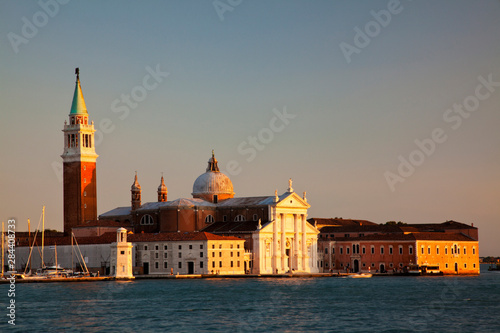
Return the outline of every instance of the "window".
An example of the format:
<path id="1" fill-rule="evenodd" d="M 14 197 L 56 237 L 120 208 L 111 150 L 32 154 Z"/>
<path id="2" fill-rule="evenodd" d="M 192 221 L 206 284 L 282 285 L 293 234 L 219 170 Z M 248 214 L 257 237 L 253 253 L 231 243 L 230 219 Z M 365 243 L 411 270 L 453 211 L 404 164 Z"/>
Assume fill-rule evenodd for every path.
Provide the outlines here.
<path id="1" fill-rule="evenodd" d="M 180 251 L 182 249 L 182 245 L 179 245 L 178 248 Z"/>
<path id="2" fill-rule="evenodd" d="M 164 267 L 165 269 L 168 268 L 168 262 L 165 261 L 164 263 Z"/>
<path id="3" fill-rule="evenodd" d="M 215 244 L 212 244 L 212 249 L 215 249 Z"/>
<path id="4" fill-rule="evenodd" d="M 182 258 L 182 252 L 179 252 L 178 255 L 179 258 Z"/>
<path id="5" fill-rule="evenodd" d="M 144 250 L 147 251 L 148 250 L 148 246 L 146 245 L 144 245 Z"/>
<path id="6" fill-rule="evenodd" d="M 393 253 L 393 246 L 389 246 L 389 254 L 392 255 Z"/>
<path id="7" fill-rule="evenodd" d="M 393 267 L 393 263 L 391 263 L 388 265 L 392 268 Z"/>
<path id="8" fill-rule="evenodd" d="M 218 203 L 218 195 L 214 195 L 213 200 L 214 203 Z"/>
<path id="9" fill-rule="evenodd" d="M 431 248 L 432 247 L 428 246 L 428 252 L 427 250 L 429 256 L 431 253 Z"/>
<path id="10" fill-rule="evenodd" d="M 166 259 L 168 257 L 168 253 L 166 252 L 164 252 L 164 258 Z"/>
<path id="11" fill-rule="evenodd" d="M 350 252 L 350 247 L 346 246 L 346 254 L 349 254 Z"/>
<path id="12" fill-rule="evenodd" d="M 155 258 L 158 259 L 159 258 L 159 254 L 157 251 L 155 254 Z"/>
<path id="13" fill-rule="evenodd" d="M 350 236 L 350 234 L 345 234 L 344 236 L 345 238 L 349 238 Z"/>
<path id="14" fill-rule="evenodd" d="M 375 264 L 373 263 L 371 263 L 371 267 L 375 267 Z"/>
<path id="15" fill-rule="evenodd" d="M 328 254 L 328 248 L 325 248 L 325 254 Z"/>
<path id="16" fill-rule="evenodd" d="M 448 263 L 447 264 L 446 262 L 445 267 L 448 268 Z"/>
<path id="17" fill-rule="evenodd" d="M 226 222 L 227 220 L 227 215 L 224 215 L 223 217 L 223 221 Z"/>
<path id="18" fill-rule="evenodd" d="M 230 256 L 233 257 L 233 252 L 232 253 L 231 251 Z"/>
<path id="19" fill-rule="evenodd" d="M 125 251 L 120 251 L 120 254 L 123 255 L 125 254 Z"/>
<path id="20" fill-rule="evenodd" d="M 219 252 L 219 257 L 222 257 L 222 252 Z"/>
<path id="21" fill-rule="evenodd" d="M 445 255 L 449 254 L 448 253 L 448 249 L 446 246 L 444 250 L 445 251 Z"/>
<path id="22" fill-rule="evenodd" d="M 230 262 L 230 267 L 233 267 L 233 261 Z"/>
<path id="23" fill-rule="evenodd" d="M 203 268 L 203 261 L 200 261 L 200 268 Z"/>
<path id="24" fill-rule="evenodd" d="M 223 248 L 222 247 L 222 244 L 219 244 L 219 249 Z"/>
<path id="25" fill-rule="evenodd" d="M 233 244 L 230 244 L 230 248 L 233 249 Z"/>
<path id="26" fill-rule="evenodd" d="M 213 223 L 214 221 L 214 217 L 211 215 L 207 215 L 205 219 L 205 223 Z"/>
<path id="27" fill-rule="evenodd" d="M 258 215 L 257 214 L 253 214 L 253 220 L 256 221 L 258 220 Z"/>
<path id="28" fill-rule="evenodd" d="M 178 262 L 178 268 L 181 269 L 182 267 L 182 262 Z"/>
<path id="29" fill-rule="evenodd" d="M 141 216 L 140 224 L 143 225 L 150 225 L 154 224 L 154 220 L 152 216 L 148 214 Z"/>
<path id="30" fill-rule="evenodd" d="M 221 269 L 222 265 L 222 261 L 219 261 L 219 266 Z"/>
<path id="31" fill-rule="evenodd" d="M 84 192 L 84 196 L 87 196 L 87 194 L 85 190 Z"/>
<path id="32" fill-rule="evenodd" d="M 364 246 L 362 246 L 362 254 L 366 254 L 366 247 Z"/>
<path id="33" fill-rule="evenodd" d="M 474 246 L 472 250 L 473 255 L 477 254 L 476 253 L 476 250 Z"/>
<path id="34" fill-rule="evenodd" d="M 403 248 L 401 245 L 397 248 L 399 249 L 399 254 L 402 255 L 403 253 Z"/>
<path id="35" fill-rule="evenodd" d="M 201 244 L 200 247 L 200 249 L 203 249 L 203 244 Z"/>
<path id="36" fill-rule="evenodd" d="M 240 253 L 241 252 L 237 251 L 237 257 L 240 257 Z"/>
<path id="37" fill-rule="evenodd" d="M 166 245 L 164 245 L 164 250 L 168 250 L 168 246 Z"/>
<path id="38" fill-rule="evenodd" d="M 474 268 L 476 268 L 476 264 L 474 262 L 473 267 Z"/>
<path id="39" fill-rule="evenodd" d="M 212 252 L 212 257 L 215 257 L 215 252 Z"/>
<path id="40" fill-rule="evenodd" d="M 335 248 L 332 248 L 332 254 L 335 254 Z"/>
<path id="41" fill-rule="evenodd" d="M 343 252 L 343 247 L 340 247 L 340 253 L 342 256 Z"/>
<path id="42" fill-rule="evenodd" d="M 413 253 L 413 246 L 410 245 L 409 248 L 409 254 L 412 255 Z"/>
<path id="43" fill-rule="evenodd" d="M 439 246 L 437 246 L 436 249 L 436 254 L 439 255 Z"/>
<path id="44" fill-rule="evenodd" d="M 384 246 L 380 246 L 380 254 L 383 255 L 384 253 Z"/>
<path id="45" fill-rule="evenodd" d="M 237 267 L 240 267 L 240 261 L 237 261 Z"/>
<path id="46" fill-rule="evenodd" d="M 200 258 L 203 258 L 203 252 L 200 252 Z"/>
<path id="47" fill-rule="evenodd" d="M 155 250 L 158 251 L 159 250 L 159 246 L 157 245 L 155 245 Z"/>
<path id="48" fill-rule="evenodd" d="M 374 254 L 375 252 L 375 248 L 372 244 L 371 249 L 371 254 Z"/>
<path id="49" fill-rule="evenodd" d="M 244 221 L 245 221 L 245 217 L 244 216 L 240 214 L 241 215 L 237 215 L 234 220 L 235 222 Z"/>
<path id="50" fill-rule="evenodd" d="M 467 264 L 465 262 L 464 264 L 464 268 L 467 268 Z"/>
<path id="51" fill-rule="evenodd" d="M 423 256 L 424 252 L 424 246 L 421 246 L 421 253 Z"/>
<path id="52" fill-rule="evenodd" d="M 189 245 L 189 249 L 192 249 L 192 245 Z"/>
<path id="53" fill-rule="evenodd" d="M 465 255 L 467 254 L 466 251 L 467 253 L 466 249 L 467 250 L 465 246 L 464 246 L 463 251 L 464 256 Z"/>
<path id="54" fill-rule="evenodd" d="M 215 261 L 212 262 L 212 267 L 215 268 Z"/>
<path id="55" fill-rule="evenodd" d="M 155 262 L 155 268 L 158 269 L 159 267 L 159 263 L 157 262 Z"/>

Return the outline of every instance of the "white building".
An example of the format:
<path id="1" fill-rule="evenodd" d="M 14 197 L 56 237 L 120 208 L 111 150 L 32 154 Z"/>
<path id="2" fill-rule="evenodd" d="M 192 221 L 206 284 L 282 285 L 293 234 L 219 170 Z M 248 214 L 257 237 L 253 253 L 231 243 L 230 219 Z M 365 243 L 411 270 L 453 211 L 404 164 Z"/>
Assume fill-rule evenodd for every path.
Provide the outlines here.
<path id="1" fill-rule="evenodd" d="M 124 228 L 119 228 L 116 233 L 117 237 L 117 241 L 111 244 L 111 260 L 110 264 L 111 270 L 111 275 L 119 279 L 133 279 L 132 264 L 132 243 L 127 242 L 127 230 Z"/>

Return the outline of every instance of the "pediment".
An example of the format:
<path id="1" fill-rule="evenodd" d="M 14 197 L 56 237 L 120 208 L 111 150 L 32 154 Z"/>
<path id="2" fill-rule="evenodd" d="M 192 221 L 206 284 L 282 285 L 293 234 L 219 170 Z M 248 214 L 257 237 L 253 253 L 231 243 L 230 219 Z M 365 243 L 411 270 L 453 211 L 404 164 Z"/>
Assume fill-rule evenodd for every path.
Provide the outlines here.
<path id="1" fill-rule="evenodd" d="M 294 192 L 290 193 L 286 193 L 284 197 L 282 196 L 279 201 L 276 205 L 276 207 L 299 208 L 310 208 L 310 205 L 306 202 L 298 195 Z"/>

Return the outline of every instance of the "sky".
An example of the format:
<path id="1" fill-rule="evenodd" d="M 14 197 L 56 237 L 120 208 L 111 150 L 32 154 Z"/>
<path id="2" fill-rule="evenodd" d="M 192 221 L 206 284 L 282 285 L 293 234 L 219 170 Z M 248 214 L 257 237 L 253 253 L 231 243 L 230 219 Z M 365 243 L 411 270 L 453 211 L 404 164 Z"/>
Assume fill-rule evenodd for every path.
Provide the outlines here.
<path id="1" fill-rule="evenodd" d="M 74 68 L 79 66 L 81 85 L 89 115 L 96 128 L 98 214 L 130 204 L 130 188 L 137 170 L 144 202 L 157 201 L 156 192 L 163 172 L 170 200 L 191 196 L 193 181 L 204 172 L 213 148 L 221 170 L 231 178 L 237 196 L 259 196 L 285 192 L 291 177 L 296 192 L 308 191 L 309 217 L 338 217 L 370 220 L 374 222 L 438 223 L 454 220 L 479 227 L 480 256 L 500 255 L 500 130 L 500 1 L 487 0 L 399 1 L 257 1 L 239 0 L 167 1 L 0 1 L 0 220 L 16 219 L 18 231 L 25 231 L 30 217 L 33 229 L 40 220 L 42 206 L 46 206 L 46 228 L 62 230 L 63 204 L 62 178 L 63 126 L 70 110 L 75 83 Z"/>

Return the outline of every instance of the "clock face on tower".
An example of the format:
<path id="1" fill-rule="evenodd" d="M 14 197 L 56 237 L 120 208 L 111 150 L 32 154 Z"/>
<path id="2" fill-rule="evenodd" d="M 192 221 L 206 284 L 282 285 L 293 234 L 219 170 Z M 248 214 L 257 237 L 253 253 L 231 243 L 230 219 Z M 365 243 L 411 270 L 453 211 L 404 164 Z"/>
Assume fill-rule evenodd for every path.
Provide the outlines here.
<path id="1" fill-rule="evenodd" d="M 72 104 L 69 116 L 69 122 L 65 122 L 63 131 L 64 135 L 64 150 L 62 155 L 63 161 L 64 197 L 64 232 L 70 234 L 73 227 L 80 226 L 89 221 L 93 221 L 97 220 L 96 173 L 96 160 L 98 156 L 95 151 L 94 128 L 93 122 L 89 123 L 89 117 L 83 96 L 79 78 L 79 71 L 78 68 L 75 72 L 77 76 Z"/>

